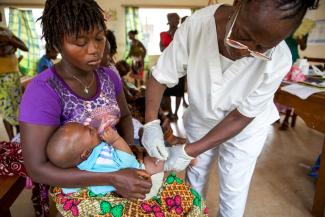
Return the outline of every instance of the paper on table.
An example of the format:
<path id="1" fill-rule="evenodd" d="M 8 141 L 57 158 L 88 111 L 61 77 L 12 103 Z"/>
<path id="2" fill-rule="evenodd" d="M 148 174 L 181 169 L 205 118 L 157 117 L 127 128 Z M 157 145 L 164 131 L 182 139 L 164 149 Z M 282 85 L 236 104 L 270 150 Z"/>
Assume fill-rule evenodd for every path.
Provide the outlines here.
<path id="1" fill-rule="evenodd" d="M 290 84 L 292 85 L 288 85 L 281 87 L 281 90 L 288 92 L 302 99 L 306 99 L 313 94 L 316 93 L 325 91 L 324 89 L 317 88 L 313 87 L 296 84 Z"/>

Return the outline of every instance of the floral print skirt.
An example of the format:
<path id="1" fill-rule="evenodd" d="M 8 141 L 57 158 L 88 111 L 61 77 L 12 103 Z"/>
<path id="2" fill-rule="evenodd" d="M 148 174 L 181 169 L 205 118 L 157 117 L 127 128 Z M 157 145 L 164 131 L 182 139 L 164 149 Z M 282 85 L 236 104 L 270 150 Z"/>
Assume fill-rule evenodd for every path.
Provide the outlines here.
<path id="1" fill-rule="evenodd" d="M 19 72 L 13 72 L 11 73 L 7 73 L 1 74 L 0 72 L 0 113 L 2 113 L 4 119 L 8 122 L 13 126 L 17 126 L 18 124 L 18 110 L 21 97 L 22 94 L 20 80 L 20 76 Z"/>
<path id="2" fill-rule="evenodd" d="M 149 200 L 141 201 L 130 201 L 120 197 L 114 193 L 109 193 L 105 195 L 97 195 L 93 193 L 85 188 L 78 192 L 64 195 L 60 187 L 55 187 L 51 189 L 50 194 L 54 200 L 59 211 L 63 216 L 68 217 L 87 216 L 100 217 L 104 216 L 107 217 L 111 216 L 116 217 L 132 217 L 137 216 L 142 217 L 147 217 L 151 216 L 158 217 L 171 217 L 184 216 L 193 217 L 208 216 L 208 211 L 206 206 L 200 195 L 193 189 L 185 183 L 173 173 L 168 175 L 159 191 L 158 195 Z"/>

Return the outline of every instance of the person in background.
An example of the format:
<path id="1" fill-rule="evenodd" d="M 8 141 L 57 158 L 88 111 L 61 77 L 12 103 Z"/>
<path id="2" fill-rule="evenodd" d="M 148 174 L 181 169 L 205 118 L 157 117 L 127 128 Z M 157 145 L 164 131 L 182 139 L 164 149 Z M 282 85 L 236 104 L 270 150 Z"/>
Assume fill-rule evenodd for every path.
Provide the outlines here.
<path id="1" fill-rule="evenodd" d="M 37 72 L 38 74 L 47 69 L 53 66 L 53 60 L 55 60 L 57 58 L 58 52 L 56 49 L 52 48 L 51 48 L 47 43 L 45 47 L 46 53 L 46 54 L 42 56 L 40 60 L 39 61 L 37 68 Z"/>
<path id="2" fill-rule="evenodd" d="M 106 41 L 104 53 L 101 64 L 102 66 L 109 67 L 116 71 L 117 71 L 115 67 L 116 60 L 115 59 L 115 54 L 117 53 L 117 49 L 116 38 L 113 31 L 107 29 L 105 33 L 106 37 Z"/>
<path id="3" fill-rule="evenodd" d="M 18 48 L 24 51 L 29 51 L 24 42 L 17 37 L 6 27 L 0 27 L 0 111 L 3 117 L 3 122 L 10 141 L 14 138 L 14 127 L 16 127 L 18 133 L 19 132 L 18 113 L 19 105 L 22 93 L 20 79 L 20 74 L 18 66 L 18 60 L 15 54 Z"/>
<path id="4" fill-rule="evenodd" d="M 163 99 L 162 104 L 162 108 L 163 110 L 167 110 L 168 114 L 168 118 L 169 117 L 171 121 L 175 121 L 179 118 L 177 114 L 182 98 L 184 98 L 185 84 L 185 76 L 181 78 L 179 82 L 176 86 L 172 88 L 168 88 L 165 90 Z M 173 40 L 174 36 L 180 22 L 180 18 L 178 14 L 176 13 L 169 13 L 168 15 L 167 13 L 167 17 L 169 28 L 169 30 L 165 32 L 161 32 L 160 35 L 160 48 L 161 52 L 163 52 Z M 175 112 L 173 113 L 171 106 L 171 96 L 175 96 L 176 98 L 176 103 Z"/>
<path id="5" fill-rule="evenodd" d="M 128 32 L 129 39 L 131 40 L 130 50 L 127 57 L 132 59 L 132 66 L 131 66 L 134 76 L 140 78 L 137 80 L 143 80 L 144 78 L 144 60 L 147 52 L 145 47 L 142 42 L 135 38 L 138 33 L 138 31 L 136 30 L 132 30 Z"/>
<path id="6" fill-rule="evenodd" d="M 174 37 L 174 35 L 177 29 L 180 22 L 180 18 L 178 14 L 176 13 L 169 13 L 168 15 L 167 13 L 167 17 L 169 28 L 169 30 L 164 32 L 161 32 L 160 35 L 160 50 L 162 53 L 165 49 L 172 41 Z"/>
<path id="7" fill-rule="evenodd" d="M 274 95 L 291 66 L 291 53 L 284 40 L 299 26 L 308 8 L 313 5 L 314 0 L 235 0 L 233 6 L 220 4 L 212 5 L 196 12 L 179 27 L 174 36 L 173 40 L 160 57 L 147 84 L 145 123 L 142 142 L 150 156 L 166 160 L 165 169 L 180 171 L 186 169 L 186 179 L 205 199 L 212 164 L 217 162 L 220 191 L 211 193 L 219 194 L 219 217 L 243 217 L 249 188 L 257 160 L 262 150 L 271 126 L 280 117 L 274 102 Z M 183 122 L 187 137 L 187 144 L 175 146 L 168 149 L 164 146 L 163 134 L 158 119 L 161 98 L 166 88 L 175 86 L 186 73 L 188 84 L 189 106 L 184 113 Z M 197 158 L 195 165 L 189 165 L 193 158 Z"/>

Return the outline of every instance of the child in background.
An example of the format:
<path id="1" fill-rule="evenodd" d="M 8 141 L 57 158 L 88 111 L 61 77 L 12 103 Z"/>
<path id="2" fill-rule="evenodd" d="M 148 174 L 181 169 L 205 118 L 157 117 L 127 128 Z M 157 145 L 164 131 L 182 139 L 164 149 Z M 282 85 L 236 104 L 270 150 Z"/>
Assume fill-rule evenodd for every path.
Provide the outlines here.
<path id="1" fill-rule="evenodd" d="M 43 57 L 39 60 L 37 68 L 37 72 L 38 74 L 47 69 L 53 66 L 53 60 L 56 60 L 58 53 L 59 52 L 54 49 L 55 48 L 51 48 L 47 43 L 45 47 L 46 53 L 46 54 L 42 56 Z"/>

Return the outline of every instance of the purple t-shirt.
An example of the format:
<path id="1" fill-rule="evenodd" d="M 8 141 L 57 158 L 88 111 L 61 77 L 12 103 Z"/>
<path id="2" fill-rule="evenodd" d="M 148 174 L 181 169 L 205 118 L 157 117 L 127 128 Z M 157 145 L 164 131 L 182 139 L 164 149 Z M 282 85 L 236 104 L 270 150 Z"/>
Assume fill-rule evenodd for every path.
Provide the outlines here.
<path id="1" fill-rule="evenodd" d="M 103 129 L 107 126 L 115 126 L 119 119 L 120 115 L 120 110 L 116 99 L 122 90 L 122 85 L 120 79 L 115 72 L 108 68 L 101 67 L 97 69 L 95 75 L 97 83 L 97 88 L 96 93 L 93 97 L 86 99 L 80 96 L 76 95 L 56 72 L 54 66 L 34 78 L 28 86 L 22 98 L 20 106 L 20 111 L 19 120 L 30 124 L 58 126 L 68 122 L 76 122 L 95 127 L 99 130 Z"/>

